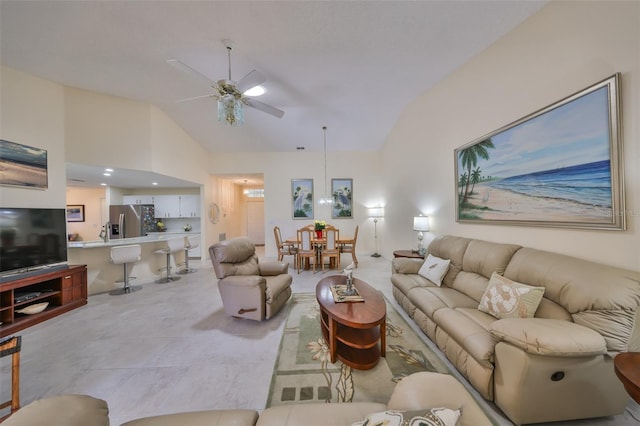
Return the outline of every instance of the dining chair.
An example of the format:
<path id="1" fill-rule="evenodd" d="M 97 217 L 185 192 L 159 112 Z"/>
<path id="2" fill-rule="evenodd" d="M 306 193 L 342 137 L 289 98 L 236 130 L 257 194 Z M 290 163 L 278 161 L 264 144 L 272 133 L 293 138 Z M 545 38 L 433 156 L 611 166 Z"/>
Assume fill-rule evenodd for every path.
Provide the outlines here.
<path id="1" fill-rule="evenodd" d="M 335 259 L 335 265 L 337 270 L 341 269 L 340 268 L 340 258 L 339 235 L 339 230 L 333 227 L 329 228 L 325 228 L 325 242 L 324 246 L 321 251 L 321 258 L 322 270 L 324 273 L 324 259 L 328 257 L 331 263 L 331 259 Z"/>
<path id="2" fill-rule="evenodd" d="M 305 262 L 313 262 L 313 271 L 315 274 L 316 266 L 316 250 L 312 242 L 312 231 L 305 227 L 297 231 L 298 250 L 297 255 L 298 258 L 297 263 L 297 270 L 299 274 L 303 265 L 303 259 L 306 259 Z"/>
<path id="3" fill-rule="evenodd" d="M 278 261 L 283 261 L 284 256 L 293 256 L 294 262 L 294 269 L 298 268 L 297 267 L 297 248 L 295 244 L 287 243 L 282 240 L 281 232 L 279 227 L 275 225 L 274 230 L 274 235 L 278 253 Z"/>
<path id="4" fill-rule="evenodd" d="M 353 263 L 357 269 L 358 261 L 356 255 L 356 246 L 358 234 L 359 227 L 360 226 L 356 225 L 354 233 L 353 239 L 340 239 L 340 247 L 341 253 L 351 253 Z"/>

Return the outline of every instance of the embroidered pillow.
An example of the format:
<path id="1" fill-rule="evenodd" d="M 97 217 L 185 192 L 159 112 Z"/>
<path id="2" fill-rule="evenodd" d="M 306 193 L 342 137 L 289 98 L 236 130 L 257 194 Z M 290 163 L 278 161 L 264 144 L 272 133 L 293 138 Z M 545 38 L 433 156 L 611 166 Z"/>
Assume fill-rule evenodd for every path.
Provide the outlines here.
<path id="1" fill-rule="evenodd" d="M 446 408 L 434 408 L 427 409 L 408 411 L 387 410 L 387 411 L 369 414 L 365 420 L 352 424 L 352 426 L 402 426 L 406 425 L 411 426 L 455 426 L 461 414 L 461 410 L 454 410 Z"/>
<path id="2" fill-rule="evenodd" d="M 430 253 L 427 258 L 419 270 L 418 274 L 428 279 L 437 285 L 440 286 L 445 275 L 449 267 L 450 263 L 450 259 L 443 259 L 433 256 Z"/>
<path id="3" fill-rule="evenodd" d="M 531 286 L 512 281 L 494 272 L 491 277 L 488 285 L 480 301 L 478 309 L 491 315 L 499 319 L 504 318 L 533 318 L 536 311 L 545 291 L 544 287 Z"/>

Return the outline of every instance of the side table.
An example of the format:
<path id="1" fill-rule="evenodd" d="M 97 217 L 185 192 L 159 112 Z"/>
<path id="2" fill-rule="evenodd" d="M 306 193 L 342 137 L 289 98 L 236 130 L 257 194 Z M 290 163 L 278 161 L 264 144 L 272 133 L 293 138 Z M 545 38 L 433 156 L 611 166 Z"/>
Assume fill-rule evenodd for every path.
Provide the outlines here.
<path id="1" fill-rule="evenodd" d="M 393 252 L 394 257 L 397 258 L 399 257 L 410 258 L 424 259 L 424 255 L 420 255 L 418 252 L 411 250 L 397 250 Z"/>
<path id="2" fill-rule="evenodd" d="M 619 379 L 623 384 L 627 392 L 636 402 L 640 403 L 640 352 L 625 352 L 617 355 L 614 359 L 614 370 Z"/>

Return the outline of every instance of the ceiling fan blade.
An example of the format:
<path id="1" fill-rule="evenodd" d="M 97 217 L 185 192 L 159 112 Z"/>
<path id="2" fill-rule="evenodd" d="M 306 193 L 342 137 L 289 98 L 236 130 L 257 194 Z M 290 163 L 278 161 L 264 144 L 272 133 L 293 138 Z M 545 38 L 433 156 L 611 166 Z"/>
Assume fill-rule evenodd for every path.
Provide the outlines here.
<path id="1" fill-rule="evenodd" d="M 237 88 L 240 93 L 243 93 L 248 90 L 256 86 L 261 84 L 266 81 L 266 79 L 263 74 L 256 70 L 252 70 L 239 81 L 237 85 Z"/>
<path id="2" fill-rule="evenodd" d="M 282 118 L 284 114 L 284 111 L 259 101 L 246 97 L 248 98 L 243 98 L 244 102 L 249 106 L 269 114 L 278 118 Z"/>
<path id="3" fill-rule="evenodd" d="M 200 81 L 210 86 L 214 83 L 207 77 L 198 71 L 192 68 L 180 61 L 176 59 L 170 59 L 165 62 L 171 65 L 175 67 L 175 68 L 188 74 Z"/>
<path id="4" fill-rule="evenodd" d="M 176 103 L 179 103 L 186 102 L 203 98 L 212 97 L 217 97 L 217 95 L 213 94 L 209 94 L 207 95 L 203 95 L 187 98 L 176 101 Z"/>

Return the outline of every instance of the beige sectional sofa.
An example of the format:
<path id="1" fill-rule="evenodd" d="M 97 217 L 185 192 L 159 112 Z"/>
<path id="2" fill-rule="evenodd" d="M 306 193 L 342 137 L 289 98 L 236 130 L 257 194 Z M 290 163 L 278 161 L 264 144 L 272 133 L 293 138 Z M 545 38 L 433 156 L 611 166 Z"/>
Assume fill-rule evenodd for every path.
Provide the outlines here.
<path id="1" fill-rule="evenodd" d="M 260 413 L 255 410 L 244 409 L 232 410 L 214 410 L 178 413 L 147 417 L 127 422 L 121 426 L 289 426 L 347 426 L 365 419 L 368 415 L 389 410 L 399 410 L 404 411 L 443 407 L 461 412 L 457 426 L 490 426 L 491 422 L 462 384 L 450 375 L 427 372 L 420 372 L 406 377 L 397 384 L 387 405 L 370 402 L 340 403 L 316 403 L 296 404 L 267 408 Z M 2 425 L 11 426 L 48 426 L 53 425 L 76 426 L 109 426 L 108 407 L 106 401 L 85 395 L 62 395 L 35 401 L 19 410 L 6 420 Z"/>
<path id="2" fill-rule="evenodd" d="M 441 236 L 431 241 L 427 253 L 437 258 L 451 260 L 440 286 L 425 278 L 422 259 L 397 258 L 393 260 L 391 280 L 395 299 L 417 324 L 485 399 L 492 400 L 516 424 L 544 422 L 605 416 L 622 413 L 629 398 L 614 372 L 613 359 L 618 352 L 640 350 L 640 273 L 595 263 L 559 254 L 518 246 L 452 236 Z M 520 283 L 534 287 L 544 287 L 544 293 L 533 317 L 526 317 L 526 308 L 510 317 L 495 316 L 480 309 L 482 299 L 496 297 L 502 303 L 501 295 L 485 291 L 499 279 Z M 538 289 L 521 286 L 524 292 Z"/>

